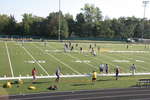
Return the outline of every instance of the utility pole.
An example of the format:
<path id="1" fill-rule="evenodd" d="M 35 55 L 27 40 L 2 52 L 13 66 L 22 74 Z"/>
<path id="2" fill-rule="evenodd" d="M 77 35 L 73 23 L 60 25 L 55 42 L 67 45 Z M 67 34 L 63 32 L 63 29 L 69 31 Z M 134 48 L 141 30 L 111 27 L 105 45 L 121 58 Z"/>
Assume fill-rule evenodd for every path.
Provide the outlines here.
<path id="1" fill-rule="evenodd" d="M 145 0 L 144 2 L 143 0 L 144 8 L 144 16 L 143 16 L 145 20 L 146 9 L 147 5 L 150 1 Z"/>
<path id="2" fill-rule="evenodd" d="M 61 1 L 59 0 L 59 24 L 58 35 L 58 39 L 60 42 L 60 18 L 61 14 L 60 16 L 61 9 L 60 11 L 61 4 Z"/>
<path id="3" fill-rule="evenodd" d="M 150 1 L 146 0 L 145 0 L 142 2 L 144 6 L 144 10 L 143 21 L 143 28 L 142 37 L 141 37 L 143 40 L 144 31 L 145 27 L 144 29 L 144 21 L 146 17 L 145 18 L 146 13 L 146 9 L 147 5 Z"/>

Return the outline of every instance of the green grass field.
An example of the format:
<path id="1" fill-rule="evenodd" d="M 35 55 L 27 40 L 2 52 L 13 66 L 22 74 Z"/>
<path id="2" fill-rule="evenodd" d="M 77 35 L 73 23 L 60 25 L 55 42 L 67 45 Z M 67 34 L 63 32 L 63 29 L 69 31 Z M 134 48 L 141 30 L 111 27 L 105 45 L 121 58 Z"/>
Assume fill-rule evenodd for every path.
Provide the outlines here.
<path id="1" fill-rule="evenodd" d="M 22 76 L 27 76 L 27 75 L 31 76 L 31 70 L 35 67 L 38 71 L 38 75 L 40 76 L 41 74 L 45 76 L 50 75 L 54 75 L 55 72 L 58 66 L 60 66 L 62 74 L 65 75 L 70 74 L 68 75 L 77 74 L 88 74 L 92 72 L 94 70 L 98 72 L 99 72 L 99 65 L 102 64 L 106 64 L 106 62 L 109 66 L 109 73 L 114 73 L 114 67 L 116 67 L 116 65 L 120 66 L 121 72 L 122 73 L 129 73 L 129 66 L 133 64 L 134 63 L 137 67 L 137 72 L 150 72 L 150 67 L 149 69 L 150 61 L 150 49 L 148 45 L 145 49 L 145 44 L 129 44 L 129 48 L 128 49 L 126 48 L 127 44 L 120 43 L 116 44 L 108 43 L 96 43 L 96 48 L 94 44 L 94 43 L 78 43 L 78 47 L 77 47 L 71 52 L 64 53 L 64 43 L 62 42 L 47 42 L 46 46 L 45 47 L 44 42 L 25 42 L 24 41 L 23 46 L 21 42 L 0 42 L 0 77 L 4 77 L 5 74 L 7 78 L 8 77 L 12 77 L 12 76 L 16 77 L 21 75 Z M 90 44 L 91 44 L 94 49 L 97 53 L 97 56 L 94 56 L 89 53 L 88 50 Z M 79 48 L 83 46 L 83 53 L 80 53 Z M 100 52 L 96 51 L 99 46 L 100 48 Z M 71 44 L 75 46 L 76 42 Z"/>
<path id="2" fill-rule="evenodd" d="M 0 76 L 1 78 L 5 76 L 8 77 L 29 76 L 31 76 L 31 70 L 35 67 L 38 71 L 38 76 L 43 75 L 45 76 L 50 75 L 54 75 L 57 68 L 59 65 L 61 68 L 61 72 L 63 75 L 86 74 L 92 73 L 93 69 L 99 73 L 99 65 L 108 63 L 109 67 L 109 73 L 114 73 L 114 69 L 116 65 L 120 66 L 121 73 L 129 73 L 129 66 L 134 63 L 137 67 L 136 72 L 143 73 L 149 73 L 150 71 L 149 64 L 150 66 L 150 49 L 149 45 L 145 46 L 144 44 L 128 44 L 129 48 L 127 50 L 127 44 L 123 43 L 112 43 L 104 42 L 96 43 L 96 48 L 95 43 L 78 43 L 78 47 L 74 48 L 75 49 L 71 52 L 64 53 L 64 42 L 47 42 L 46 47 L 43 42 L 24 42 L 22 45 L 22 42 L 6 42 L 2 41 L 4 42 L 0 42 Z M 47 89 L 50 85 L 57 84 L 59 88 L 58 91 L 64 91 L 92 89 L 116 88 L 125 88 L 135 86 L 138 79 L 143 78 L 149 78 L 149 76 L 128 76 L 124 77 L 120 77 L 117 82 L 114 77 L 99 77 L 93 86 L 90 77 L 84 78 L 86 77 L 76 78 L 61 78 L 60 83 L 55 83 L 54 81 L 55 79 L 37 79 L 38 84 L 32 84 L 32 80 L 24 80 L 24 84 L 19 87 L 15 83 L 12 88 L 5 88 L 7 89 L 2 88 L 3 84 L 7 81 L 0 81 L 0 95 L 15 94 L 20 94 L 38 92 L 44 92 L 51 91 Z M 88 52 L 88 49 L 90 44 L 91 44 L 94 49 L 98 55 L 94 56 Z M 33 90 L 28 90 L 28 86 L 33 85 L 37 87 L 37 89 L 32 91 Z M 79 48 L 83 46 L 83 53 L 80 53 Z M 97 48 L 100 47 L 100 51 L 98 53 Z M 71 44 L 75 46 L 76 42 Z"/>
<path id="3" fill-rule="evenodd" d="M 144 76 L 131 76 L 119 77 L 119 81 L 118 79 L 116 82 L 115 77 L 98 77 L 96 82 L 93 84 L 90 77 L 84 78 L 86 77 L 78 78 L 61 78 L 60 82 L 59 83 L 55 83 L 55 79 L 38 79 L 36 84 L 32 84 L 32 80 L 24 80 L 24 84 L 18 86 L 18 84 L 14 84 L 13 83 L 12 88 L 2 88 L 2 85 L 7 82 L 5 81 L 0 81 L 0 96 L 3 95 L 20 94 L 38 93 L 45 92 L 54 92 L 71 91 L 88 90 L 106 89 L 111 88 L 124 88 L 137 87 L 137 83 L 138 79 L 144 78 L 148 78 L 150 77 L 146 75 Z M 58 90 L 48 90 L 47 88 L 52 85 L 56 85 L 58 86 Z M 28 87 L 30 86 L 34 86 L 38 89 L 34 90 L 29 90 Z M 15 81 L 10 81 L 13 82 Z"/>

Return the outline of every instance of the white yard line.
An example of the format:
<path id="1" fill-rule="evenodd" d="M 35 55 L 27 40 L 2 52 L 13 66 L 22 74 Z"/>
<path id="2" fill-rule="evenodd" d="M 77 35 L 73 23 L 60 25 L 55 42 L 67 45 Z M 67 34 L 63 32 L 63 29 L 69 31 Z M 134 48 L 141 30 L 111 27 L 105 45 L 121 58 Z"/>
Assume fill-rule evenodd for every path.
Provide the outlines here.
<path id="1" fill-rule="evenodd" d="M 22 76 L 18 77 L 0 77 L 0 80 L 10 80 L 23 79 L 33 79 L 33 77 L 31 76 Z M 68 78 L 79 77 L 91 77 L 92 74 L 82 74 L 78 75 L 61 75 L 60 77 L 64 78 Z M 50 76 L 37 76 L 37 79 L 41 79 L 52 78 L 56 78 L 56 75 L 52 75 Z M 101 77 L 102 76 L 107 76 L 105 77 L 110 76 L 114 76 L 117 74 L 98 74 L 96 75 Z M 120 73 L 119 76 L 132 76 L 132 73 Z M 150 73 L 135 73 L 135 76 L 146 75 L 150 75 Z"/>
<path id="2" fill-rule="evenodd" d="M 105 57 L 113 59 L 115 58 L 116 60 L 116 57 L 112 57 L 112 56 L 105 55 Z M 147 67 L 138 67 L 145 70 L 146 70 L 149 68 Z M 127 57 L 124 58 L 127 59 L 130 61 L 131 60 Z M 131 64 L 133 63 L 128 62 Z M 140 63 L 140 65 L 141 65 L 141 64 Z"/>
<path id="3" fill-rule="evenodd" d="M 39 66 L 45 73 L 49 76 L 48 72 L 46 71 L 42 65 L 38 62 L 36 60 L 28 50 L 24 47 L 20 45 L 26 52 L 29 56 L 30 54 L 30 56 Z"/>
<path id="4" fill-rule="evenodd" d="M 60 60 L 54 56 L 47 53 L 46 54 L 52 57 L 56 60 L 64 65 L 68 68 L 72 70 L 74 72 L 78 74 L 82 74 L 81 73 L 74 69 L 72 67 L 65 63 Z M 45 53 L 42 49 L 33 44 L 33 45 L 44 53 Z"/>
<path id="5" fill-rule="evenodd" d="M 79 58 L 71 55 L 72 54 L 66 54 L 69 56 L 74 59 L 79 60 L 81 60 Z M 85 63 L 86 64 L 90 66 L 92 68 L 94 68 L 98 69 L 99 68 L 92 65 L 93 64 Z M 54 49 L 57 50 L 56 47 L 53 46 Z"/>
<path id="6" fill-rule="evenodd" d="M 92 68 L 98 69 L 99 68 L 92 65 L 93 64 L 85 63 L 86 64 L 90 66 Z M 69 56 L 75 59 L 80 60 L 78 57 L 75 57 L 70 54 L 66 54 Z"/>
<path id="7" fill-rule="evenodd" d="M 10 68 L 12 76 L 13 78 L 14 76 L 12 65 L 10 58 L 9 50 L 8 49 L 6 41 L 5 44 L 8 57 Z"/>

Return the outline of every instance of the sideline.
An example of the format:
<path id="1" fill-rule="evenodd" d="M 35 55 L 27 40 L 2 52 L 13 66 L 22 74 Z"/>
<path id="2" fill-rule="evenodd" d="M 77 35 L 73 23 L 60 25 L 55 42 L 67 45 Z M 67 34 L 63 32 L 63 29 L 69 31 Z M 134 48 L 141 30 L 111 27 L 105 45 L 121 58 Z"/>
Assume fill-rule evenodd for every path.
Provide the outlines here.
<path id="1" fill-rule="evenodd" d="M 0 80 L 10 80 L 23 79 L 33 79 L 33 77 L 31 76 L 22 76 L 18 77 L 0 77 Z M 60 77 L 64 78 L 68 78 L 79 77 L 91 77 L 91 74 L 82 74 L 78 75 L 61 75 Z M 56 78 L 56 76 L 55 75 L 52 75 L 48 76 L 37 76 L 37 79 L 43 79 L 52 78 Z M 119 76 L 132 76 L 132 73 L 120 73 Z M 115 76 L 115 74 L 97 74 L 97 76 Z M 150 75 L 150 73 L 135 73 L 135 76 L 144 75 Z"/>
<path id="2" fill-rule="evenodd" d="M 5 44 L 7 52 L 9 63 L 12 76 L 13 78 L 14 76 L 12 65 L 10 58 L 10 56 L 7 45 L 7 42 L 5 42 Z"/>

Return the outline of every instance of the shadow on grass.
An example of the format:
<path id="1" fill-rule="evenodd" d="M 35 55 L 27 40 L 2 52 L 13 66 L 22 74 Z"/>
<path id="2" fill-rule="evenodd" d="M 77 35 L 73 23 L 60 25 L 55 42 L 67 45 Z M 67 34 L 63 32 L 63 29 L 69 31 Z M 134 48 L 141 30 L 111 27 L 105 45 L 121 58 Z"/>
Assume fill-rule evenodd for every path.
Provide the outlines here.
<path id="1" fill-rule="evenodd" d="M 36 84 L 41 84 L 46 83 L 50 83 L 50 81 L 45 81 L 47 82 L 31 82 L 29 83 Z"/>
<path id="2" fill-rule="evenodd" d="M 98 82 L 101 81 L 113 81 L 115 79 L 101 79 L 97 80 Z"/>
<path id="3" fill-rule="evenodd" d="M 50 81 L 44 81 L 46 82 L 41 81 L 31 82 L 33 81 L 29 82 L 23 82 L 23 84 L 42 84 L 49 83 L 53 83 Z M 16 81 L 15 81 L 13 82 L 11 83 L 13 84 L 20 84 Z"/>
<path id="4" fill-rule="evenodd" d="M 80 83 L 78 84 L 72 84 L 72 86 L 83 86 L 88 85 L 92 85 L 92 83 Z"/>

